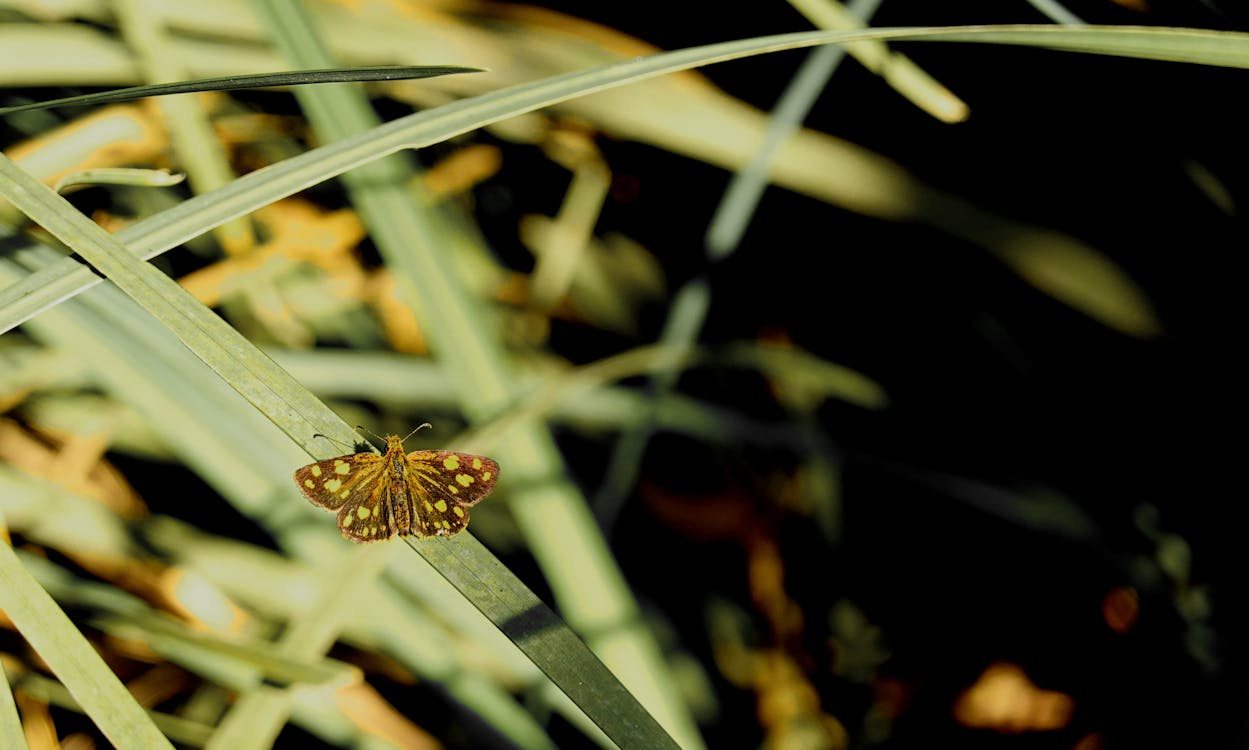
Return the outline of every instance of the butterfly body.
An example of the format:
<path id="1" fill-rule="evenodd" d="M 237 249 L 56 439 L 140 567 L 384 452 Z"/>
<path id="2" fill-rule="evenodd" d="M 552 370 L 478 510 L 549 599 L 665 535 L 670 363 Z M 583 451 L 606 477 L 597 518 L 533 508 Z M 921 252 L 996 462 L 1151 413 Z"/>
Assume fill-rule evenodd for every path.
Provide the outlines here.
<path id="1" fill-rule="evenodd" d="M 362 452 L 324 460 L 297 469 L 294 474 L 295 483 L 314 505 L 338 512 L 338 526 L 344 537 L 355 542 L 381 541 L 397 535 L 430 536 L 448 536 L 465 529 L 469 519 L 468 508 L 482 499 L 492 490 L 498 475 L 499 465 L 490 458 L 460 452 L 440 450 L 421 450 L 405 453 L 401 437 L 391 435 L 386 437 L 387 449 L 384 455 Z"/>

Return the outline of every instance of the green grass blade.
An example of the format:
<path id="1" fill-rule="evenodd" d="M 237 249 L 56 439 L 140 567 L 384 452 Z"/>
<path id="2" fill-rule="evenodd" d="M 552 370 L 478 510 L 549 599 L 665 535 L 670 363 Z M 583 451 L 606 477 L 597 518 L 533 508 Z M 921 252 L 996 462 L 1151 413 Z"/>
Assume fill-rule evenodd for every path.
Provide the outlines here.
<path id="1" fill-rule="evenodd" d="M 0 108 L 0 115 L 58 107 L 77 107 L 124 102 L 142 98 L 209 91 L 221 91 L 325 83 L 360 82 L 417 79 L 472 72 L 485 72 L 479 68 L 459 66 L 367 66 L 363 67 L 297 71 L 222 77 L 137 86 Z"/>
<path id="2" fill-rule="evenodd" d="M 152 722 L 149 717 L 55 602 L 22 565 L 14 551 L 8 544 L 0 543 L 0 606 L 34 650 L 44 660 L 102 732 L 116 747 L 173 748 Z"/>
<path id="3" fill-rule="evenodd" d="M 509 498 L 519 507 L 538 502 L 546 506 L 541 524 L 526 519 L 520 526 L 571 625 L 587 635 L 589 648 L 525 587 L 505 586 L 513 576 L 470 537 L 417 547 L 436 568 L 476 579 L 469 598 L 498 626 L 620 747 L 658 748 L 675 746 L 665 727 L 690 748 L 702 746 L 694 724 L 671 687 L 672 683 L 649 632 L 636 626 L 637 608 L 603 540 L 572 485 L 548 430 L 532 423 L 501 442 L 493 453 L 521 489 Z M 475 297 L 445 258 L 467 240 L 453 231 L 456 222 L 411 193 L 412 167 L 406 158 L 396 157 L 345 176 L 352 205 L 360 214 L 406 301 L 412 305 L 435 353 L 457 382 L 461 410 L 475 422 L 505 407 L 510 400 L 513 380 L 487 307 Z M 303 89 L 296 94 L 322 139 L 337 140 L 373 130 L 377 118 L 358 89 L 343 87 Z M 289 61 L 298 66 L 319 66 L 333 63 L 322 48 L 319 34 L 299 5 L 259 0 L 256 4 Z M 542 477 L 546 480 L 530 490 L 524 477 Z M 508 630 L 519 623 L 541 624 L 534 629 Z"/>
<path id="4" fill-rule="evenodd" d="M 353 571 L 361 548 L 341 542 L 331 520 L 302 500 L 290 484 L 290 470 L 307 459 L 280 431 L 201 363 L 168 331 L 113 285 L 105 285 L 28 323 L 27 331 L 52 348 L 81 358 L 95 385 L 136 412 L 166 447 L 243 513 L 264 527 L 293 559 L 256 564 L 256 557 L 277 558 L 276 554 L 194 533 L 168 518 L 150 519 L 141 526 L 145 540 L 173 564 L 189 566 L 230 595 L 278 621 L 294 621 L 311 614 L 327 623 L 342 623 L 341 610 L 349 613 L 342 639 L 372 649 L 378 648 L 421 679 L 439 684 L 451 698 L 519 749 L 548 750 L 551 743 L 531 713 L 520 706 L 499 679 L 540 699 L 542 710 L 555 710 L 580 727 L 587 723 L 584 715 L 436 571 L 421 559 L 394 560 L 389 574 L 402 575 L 403 593 L 379 581 L 369 586 L 367 599 L 356 604 L 345 598 L 321 609 L 308 609 L 296 592 L 320 592 L 332 586 L 335 577 Z M 108 557 L 126 556 L 131 532 L 97 506 L 55 493 L 70 505 L 55 505 L 40 491 L 23 498 L 3 485 L 4 472 L 0 470 L 0 508 L 41 544 Z M 486 671 L 456 658 L 452 641 L 467 637 L 473 642 L 478 656 L 493 665 Z M 74 520 L 74 527 L 34 523 L 41 513 Z M 304 723 L 311 717 L 297 700 L 291 718 Z M 425 613 L 432 610 L 451 627 L 452 638 Z M 276 579 L 271 575 L 274 565 L 287 571 Z M 0 258 L 0 279 L 11 266 Z"/>
<path id="5" fill-rule="evenodd" d="M 317 445 L 316 434 L 327 434 L 310 420 L 318 416 L 332 425 L 337 420 L 326 407 L 255 350 L 254 346 L 160 271 L 134 257 L 116 239 L 71 206 L 64 199 L 14 165 L 7 157 L 0 156 L 0 188 L 13 204 L 87 260 L 177 335 L 187 346 L 300 445 L 310 451 L 326 449 Z M 330 435 L 349 443 L 355 439 L 354 434 L 340 428 Z"/>
<path id="6" fill-rule="evenodd" d="M 190 349 L 266 416 L 313 455 L 323 458 L 333 453 L 328 442 L 314 438 L 316 434 L 332 436 L 349 443 L 357 438 L 348 426 L 231 328 L 159 271 L 131 255 L 111 237 L 9 161 L 0 156 L 0 183 L 11 202 L 105 273 L 122 289 L 183 341 Z M 494 569 L 492 587 L 509 591 L 520 601 L 537 601 L 533 594 L 479 545 L 468 548 L 475 563 L 440 572 L 462 592 L 472 593 L 479 589 L 474 570 Z M 498 611 L 498 597 L 491 601 L 473 603 L 477 608 L 492 612 L 498 621 L 509 622 L 524 618 L 525 611 Z M 659 741 L 651 747 L 671 746 Z M 344 565 L 345 575 L 351 575 L 351 568 Z M 610 711 L 618 710 L 620 704 L 611 704 Z M 421 552 L 436 545 L 421 545 Z M 609 723 L 615 718 L 608 715 L 603 721 Z M 643 741 L 652 735 L 641 734 Z"/>
<path id="7" fill-rule="evenodd" d="M 2 661 L 0 661 L 0 747 L 11 748 L 18 750 L 23 750 L 28 747 L 24 734 L 11 687 L 11 682 L 7 675 Z"/>
<path id="8" fill-rule="evenodd" d="M 670 353 L 660 347 L 641 347 L 551 378 L 520 373 L 515 386 L 520 400 L 479 429 L 472 442 L 480 450 L 491 450 L 498 435 L 525 419 L 543 419 L 586 431 L 623 430 L 638 424 L 646 413 L 648 397 L 630 388 L 608 385 L 613 380 L 648 374 L 676 363 Z M 443 369 L 428 361 L 394 353 L 326 349 L 309 351 L 267 350 L 270 357 L 323 399 L 372 399 L 412 411 L 454 409 L 458 401 L 453 380 Z M 805 443 L 791 426 L 751 418 L 720 406 L 673 394 L 660 404 L 659 427 L 712 444 L 782 446 L 801 451 Z M 864 399 L 884 392 L 858 386 L 846 391 L 831 381 L 828 395 L 871 407 L 877 402 Z"/>
<path id="9" fill-rule="evenodd" d="M 17 681 L 21 690 L 39 702 L 84 715 L 85 709 L 62 684 L 34 672 L 27 672 L 18 676 Z M 148 715 L 156 727 L 170 740 L 186 747 L 201 747 L 211 734 L 211 727 L 173 714 L 151 711 Z M 10 745 L 6 744 L 4 750 L 9 750 Z M 23 745 L 16 745 L 12 747 L 26 747 Z"/>
<path id="10" fill-rule="evenodd" d="M 909 41 L 933 41 L 1002 44 L 1037 47 L 1065 51 L 1235 68 L 1249 68 L 1249 36 L 1244 33 L 1193 29 L 1122 26 L 1092 26 L 1070 27 L 1047 25 L 992 25 L 925 29 L 921 30 L 886 29 L 881 37 Z"/>
<path id="11" fill-rule="evenodd" d="M 804 32 L 730 42 L 649 56 L 515 86 L 408 116 L 246 175 L 227 186 L 185 201 L 176 207 L 119 231 L 116 237 L 143 258 L 151 258 L 217 226 L 360 165 L 406 148 L 419 148 L 500 120 L 579 96 L 676 71 L 773 51 L 869 39 L 1019 44 L 1065 50 L 1245 68 L 1249 66 L 1249 34 L 1185 29 L 1122 27 L 981 26 L 928 29 L 879 29 L 856 32 Z M 0 332 L 7 331 L 38 312 L 99 282 L 98 278 L 80 264 L 67 259 L 46 267 L 22 282 L 0 290 Z"/>
<path id="12" fill-rule="evenodd" d="M 465 570 L 472 575 L 469 599 L 554 682 L 621 748 L 674 748 L 678 747 L 651 715 L 638 704 L 637 700 L 561 619 L 529 590 L 500 586 L 498 582 L 512 575 L 499 561 L 488 554 L 476 539 L 464 533 L 448 539 L 446 544 L 422 545 L 421 554 L 439 570 Z"/>
<path id="13" fill-rule="evenodd" d="M 273 646 L 281 656 L 310 658 L 325 653 L 334 643 L 345 620 L 362 599 L 366 589 L 360 582 L 374 579 L 384 567 L 393 550 L 387 546 L 380 545 L 354 549 L 350 555 L 351 563 L 340 568 L 320 594 L 319 601 L 301 617 L 293 620 Z M 287 721 L 293 696 L 290 691 L 270 685 L 260 685 L 241 694 L 234 707 L 227 713 L 207 747 L 211 750 L 241 750 L 270 747 Z"/>

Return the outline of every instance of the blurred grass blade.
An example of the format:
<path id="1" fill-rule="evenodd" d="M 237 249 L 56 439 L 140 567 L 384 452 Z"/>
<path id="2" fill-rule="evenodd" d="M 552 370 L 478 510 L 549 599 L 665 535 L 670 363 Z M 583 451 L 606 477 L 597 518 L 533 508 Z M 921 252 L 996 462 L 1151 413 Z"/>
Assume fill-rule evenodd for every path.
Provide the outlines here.
<path id="1" fill-rule="evenodd" d="M 940 121 L 948 123 L 961 122 L 968 117 L 970 107 L 908 57 L 891 49 L 881 40 L 870 40 L 842 45 L 844 51 L 914 105 Z M 867 22 L 880 4 L 880 0 L 856 0 L 847 6 L 835 0 L 788 0 L 789 4 L 806 18 L 814 27 L 828 31 L 853 31 L 866 28 Z"/>
<path id="2" fill-rule="evenodd" d="M 845 55 L 842 47 L 829 45 L 812 51 L 787 86 L 770 115 L 767 128 L 759 147 L 750 161 L 733 175 L 709 224 L 704 241 L 708 259 L 714 262 L 726 258 L 736 250 L 747 228 L 755 217 L 759 202 L 770 183 L 769 173 L 773 159 L 783 143 L 800 127 L 817 99 L 824 91 L 828 81 L 839 66 Z M 693 341 L 671 342 L 690 345 Z"/>
<path id="3" fill-rule="evenodd" d="M 26 695 L 41 703 L 81 714 L 86 713 L 78 700 L 60 683 L 33 671 L 27 671 L 14 676 L 15 685 Z M 211 734 L 211 727 L 193 720 L 189 720 L 177 715 L 151 710 L 148 714 L 154 724 L 169 740 L 190 748 L 201 747 Z M 27 747 L 23 744 L 10 746 L 6 744 L 0 746 L 7 750 L 11 747 Z M 70 747 L 68 743 L 61 747 Z"/>
<path id="4" fill-rule="evenodd" d="M 271 646 L 281 656 L 309 659 L 326 653 L 333 644 L 352 610 L 362 602 L 367 588 L 360 583 L 377 578 L 394 550 L 384 545 L 354 548 L 349 554 L 351 564 L 341 567 L 319 594 L 318 601 L 298 618 L 292 619 L 283 633 Z M 240 693 L 235 704 L 224 716 L 206 750 L 242 750 L 271 747 L 287 722 L 292 706 L 292 692 L 270 684 L 261 684 Z"/>
<path id="5" fill-rule="evenodd" d="M 649 56 L 523 84 L 408 116 L 245 175 L 226 187 L 194 197 L 173 208 L 117 231 L 116 238 L 146 260 L 235 218 L 356 167 L 402 149 L 419 148 L 518 114 L 579 96 L 684 69 L 775 51 L 869 39 L 1003 43 L 1244 68 L 1249 67 L 1249 34 L 1188 29 L 1086 26 L 1077 29 L 1047 26 L 988 26 L 923 29 L 876 29 L 857 32 L 804 32 L 715 44 Z M 0 334 L 44 309 L 99 282 L 98 277 L 75 261 L 66 259 L 40 269 L 35 275 L 0 291 Z M 21 262 L 21 250 L 14 257 Z"/>
<path id="6" fill-rule="evenodd" d="M 282 686 L 294 683 L 339 686 L 361 681 L 359 667 L 324 657 L 302 659 L 276 652 L 268 642 L 250 640 L 245 637 L 220 635 L 208 630 L 199 630 L 154 609 L 133 594 L 120 591 L 111 585 L 77 578 L 65 569 L 45 559 L 23 554 L 19 558 L 41 587 L 65 606 L 89 613 L 92 626 L 109 636 L 142 644 L 169 661 L 234 690 L 239 690 L 262 682 Z"/>
<path id="7" fill-rule="evenodd" d="M 488 452 L 501 436 L 525 419 L 542 419 L 589 431 L 618 431 L 638 424 L 644 414 L 646 397 L 631 388 L 610 385 L 613 380 L 649 374 L 663 367 L 671 353 L 658 345 L 640 347 L 552 376 L 519 373 L 516 388 L 520 395 L 515 403 L 478 428 L 471 440 L 477 451 Z M 265 352 L 322 399 L 375 399 L 401 409 L 450 410 L 457 404 L 452 377 L 429 361 L 395 353 L 328 349 L 305 351 L 269 349 Z M 730 409 L 675 394 L 663 400 L 659 417 L 660 428 L 712 444 L 737 445 L 785 446 L 800 451 L 805 444 L 795 430 L 782 423 L 770 423 L 747 417 Z"/>
<path id="8" fill-rule="evenodd" d="M 12 681 L 7 675 L 2 659 L 0 659 L 0 747 L 24 750 L 27 745 L 11 687 Z M 0 518 L 0 528 L 4 520 Z"/>
<path id="9" fill-rule="evenodd" d="M 326 432 L 311 421 L 320 414 L 322 422 L 341 423 L 328 408 L 256 350 L 252 344 L 156 268 L 137 259 L 113 237 L 76 210 L 61 197 L 0 155 L 0 188 L 13 204 L 93 265 L 179 337 L 200 358 L 310 453 L 321 448 L 315 436 Z M 328 436 L 352 443 L 356 435 L 343 426 Z"/>
<path id="10" fill-rule="evenodd" d="M 58 107 L 75 107 L 122 102 L 149 97 L 209 91 L 221 91 L 322 83 L 361 82 L 417 79 L 472 72 L 485 72 L 479 68 L 459 66 L 370 66 L 366 67 L 295 71 L 212 78 L 161 84 L 150 84 L 0 108 L 0 115 Z"/>
<path id="11" fill-rule="evenodd" d="M 130 168 L 98 168 L 72 172 L 59 179 L 52 187 L 55 192 L 64 194 L 74 188 L 102 185 L 119 185 L 149 187 L 166 187 L 178 184 L 185 180 L 186 175 L 171 173 L 166 170 Z"/>
<path id="12" fill-rule="evenodd" d="M 23 566 L 12 548 L 5 542 L 0 544 L 0 607 L 13 622 L 32 648 L 66 687 L 105 736 L 117 747 L 172 748 L 171 744 L 161 733 L 119 680 L 56 603 Z"/>
<path id="13" fill-rule="evenodd" d="M 1083 25 L 1084 21 L 1066 8 L 1056 0 L 1028 0 L 1029 4 L 1048 17 L 1056 23 L 1072 26 L 1079 25 Z"/>

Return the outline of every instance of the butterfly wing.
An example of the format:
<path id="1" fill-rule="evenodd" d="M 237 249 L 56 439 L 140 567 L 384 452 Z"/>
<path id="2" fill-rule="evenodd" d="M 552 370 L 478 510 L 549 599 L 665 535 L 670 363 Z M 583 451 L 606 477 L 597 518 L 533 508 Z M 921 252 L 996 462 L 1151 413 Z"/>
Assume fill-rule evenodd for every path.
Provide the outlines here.
<path id="1" fill-rule="evenodd" d="M 325 509 L 338 511 L 338 525 L 344 536 L 354 541 L 363 542 L 385 539 L 394 534 L 394 524 L 390 516 L 388 501 L 390 484 L 382 457 L 372 453 L 357 453 L 325 460 L 299 468 L 294 474 L 294 481 L 310 502 Z"/>
<path id="2" fill-rule="evenodd" d="M 388 473 L 381 472 L 374 483 L 362 486 L 359 494 L 349 497 L 338 512 L 337 521 L 340 530 L 344 537 L 354 542 L 370 542 L 386 540 L 396 534 L 396 526 L 392 508 L 392 483 Z"/>
<path id="3" fill-rule="evenodd" d="M 412 533 L 418 536 L 447 536 L 457 533 L 467 526 L 469 519 L 467 508 L 482 500 L 494 487 L 499 471 L 498 463 L 489 458 L 460 452 L 437 450 L 421 450 L 407 454 L 405 465 L 405 478 L 414 513 L 411 524 Z"/>

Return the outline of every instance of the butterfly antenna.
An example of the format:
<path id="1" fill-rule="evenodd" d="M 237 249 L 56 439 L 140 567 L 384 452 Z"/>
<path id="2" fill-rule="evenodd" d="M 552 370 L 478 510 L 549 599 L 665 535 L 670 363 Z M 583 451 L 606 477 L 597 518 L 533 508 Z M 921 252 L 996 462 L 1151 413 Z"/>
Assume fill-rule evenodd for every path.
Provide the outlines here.
<path id="1" fill-rule="evenodd" d="M 361 425 L 356 425 L 355 428 L 356 431 L 366 433 L 384 442 L 385 442 L 385 438 L 370 430 Z"/>
<path id="2" fill-rule="evenodd" d="M 313 438 L 321 437 L 344 446 L 352 447 L 351 444 L 338 440 L 323 433 L 314 433 Z"/>
<path id="3" fill-rule="evenodd" d="M 427 422 L 423 423 L 406 435 L 401 441 L 405 441 L 417 432 L 424 428 L 428 428 L 432 429 L 432 424 Z"/>

